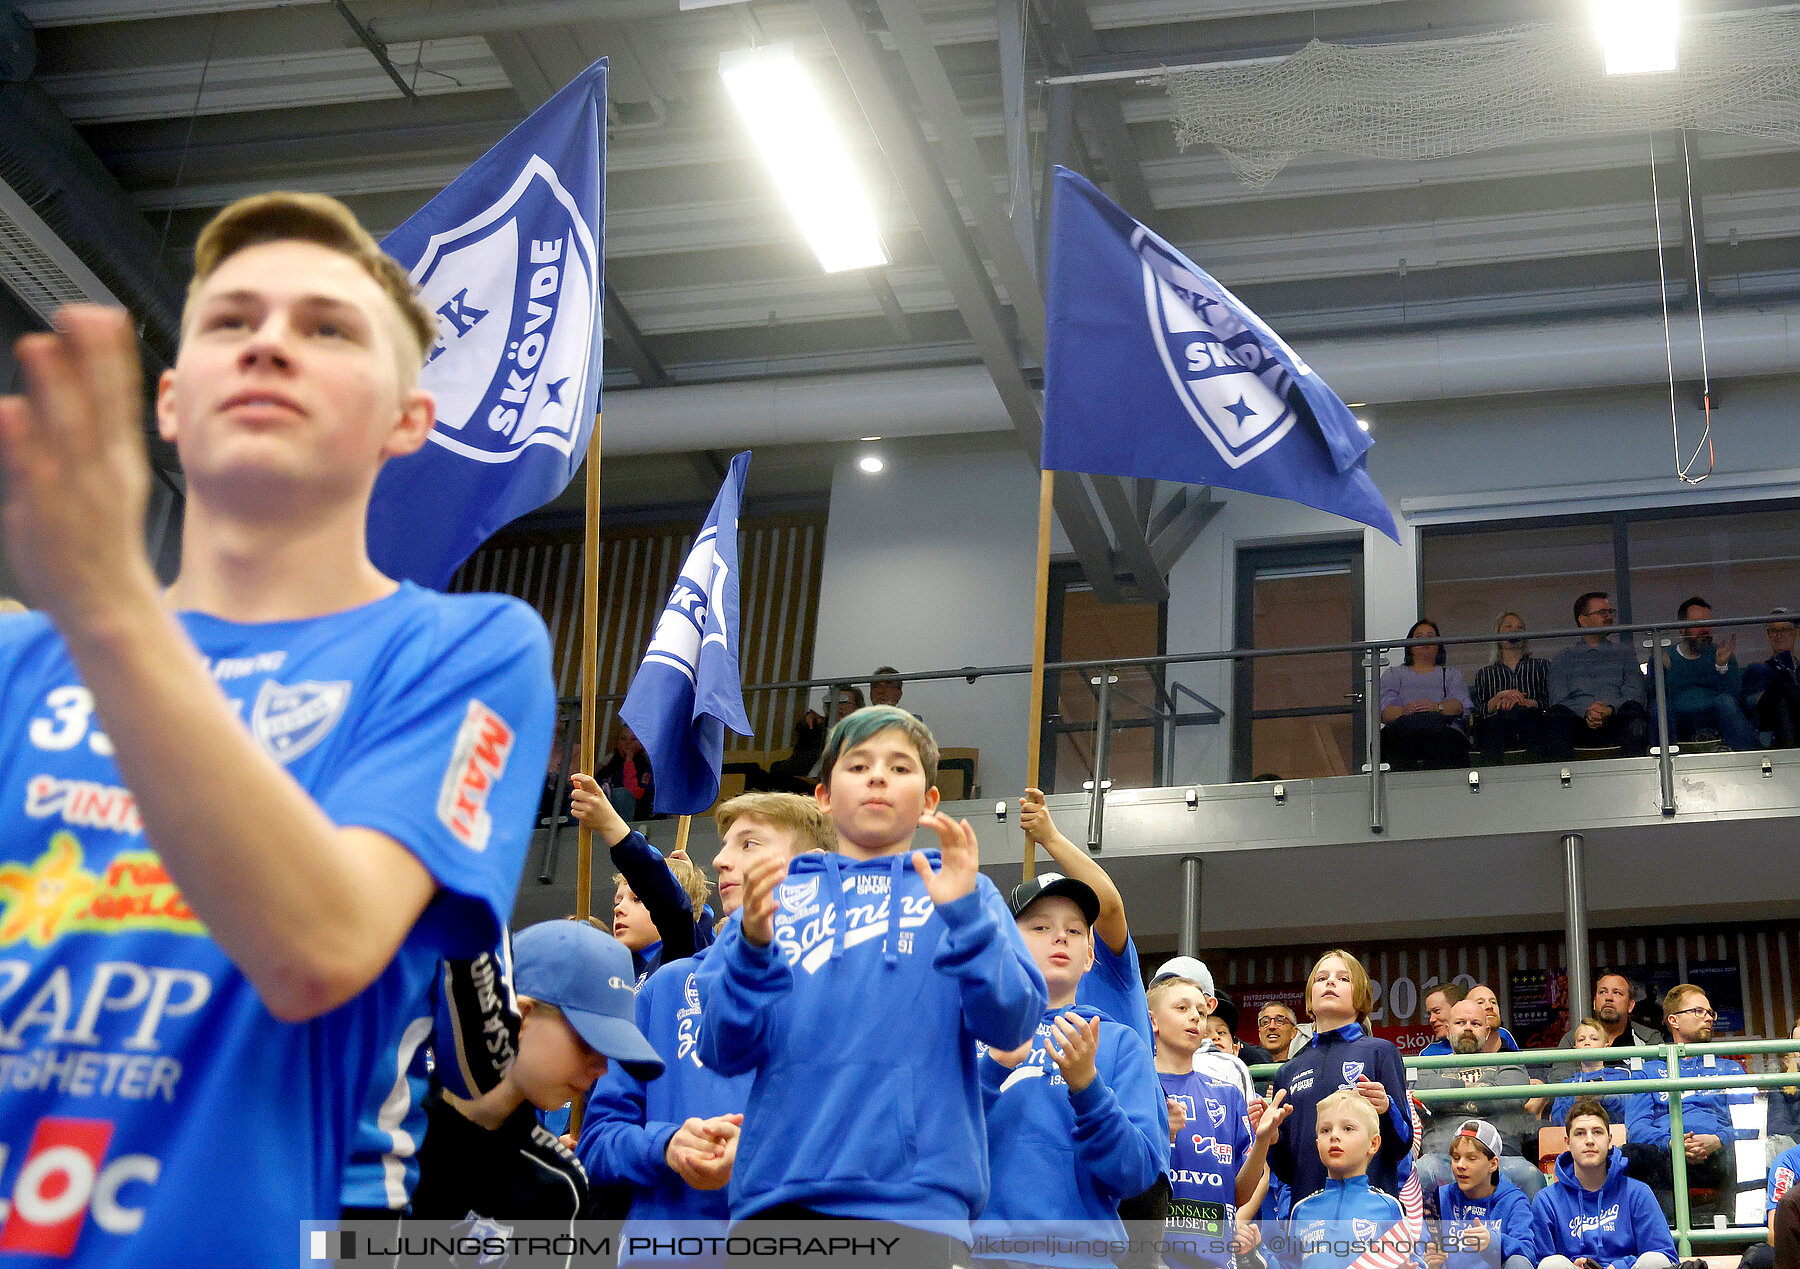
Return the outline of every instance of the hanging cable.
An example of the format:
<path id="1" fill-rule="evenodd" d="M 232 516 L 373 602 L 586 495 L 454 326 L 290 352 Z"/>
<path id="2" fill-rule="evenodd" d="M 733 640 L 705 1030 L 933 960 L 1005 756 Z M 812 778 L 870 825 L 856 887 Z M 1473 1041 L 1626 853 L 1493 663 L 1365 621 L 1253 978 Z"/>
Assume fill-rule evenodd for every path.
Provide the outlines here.
<path id="1" fill-rule="evenodd" d="M 1703 435 L 1692 456 L 1684 463 L 1680 447 L 1676 381 L 1672 353 L 1672 336 L 1669 309 L 1669 284 L 1666 269 L 1660 207 L 1660 194 L 1654 146 L 1654 133 L 1650 136 L 1650 165 L 1661 303 L 1665 340 L 1665 352 L 1668 375 L 1672 444 L 1677 477 L 1685 484 L 1698 484 L 1712 473 L 1712 449 L 1710 439 L 1710 389 L 1706 390 L 1702 401 L 1706 422 Z M 1709 461 L 1707 472 L 1697 477 L 1689 475 L 1702 449 L 1707 450 Z M 1702 354 L 1704 366 L 1704 339 L 1702 326 Z M 1696 276 L 1698 280 L 1698 266 L 1696 262 Z"/>
<path id="2" fill-rule="evenodd" d="M 1706 473 L 1698 477 L 1690 477 L 1689 472 L 1699 453 L 1699 444 L 1685 468 L 1678 468 L 1678 475 L 1684 482 L 1697 484 L 1713 473 L 1715 457 L 1710 432 L 1711 390 L 1704 316 L 1704 304 L 1699 235 L 1702 218 L 1693 181 L 1686 128 L 1681 131 L 1688 207 L 1688 219 L 1695 280 L 1695 298 L 1702 372 L 1702 406 L 1705 425 L 1700 443 L 1707 450 L 1708 466 Z"/>

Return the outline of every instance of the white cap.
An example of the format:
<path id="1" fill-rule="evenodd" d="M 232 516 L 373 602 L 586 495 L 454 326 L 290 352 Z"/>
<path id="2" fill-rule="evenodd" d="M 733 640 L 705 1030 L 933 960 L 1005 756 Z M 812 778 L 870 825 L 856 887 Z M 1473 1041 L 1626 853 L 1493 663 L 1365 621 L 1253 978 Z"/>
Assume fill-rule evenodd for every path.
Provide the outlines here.
<path id="1" fill-rule="evenodd" d="M 1492 1157 L 1498 1158 L 1502 1152 L 1501 1138 L 1496 1128 L 1489 1122 L 1478 1119 L 1472 1119 L 1462 1122 L 1457 1131 L 1457 1136 L 1474 1138 Z"/>
<path id="2" fill-rule="evenodd" d="M 1205 995 L 1216 998 L 1216 991 L 1213 978 L 1208 968 L 1202 961 L 1190 956 L 1178 956 L 1164 962 L 1157 970 L 1151 982 L 1170 976 L 1186 978 L 1199 984 Z"/>

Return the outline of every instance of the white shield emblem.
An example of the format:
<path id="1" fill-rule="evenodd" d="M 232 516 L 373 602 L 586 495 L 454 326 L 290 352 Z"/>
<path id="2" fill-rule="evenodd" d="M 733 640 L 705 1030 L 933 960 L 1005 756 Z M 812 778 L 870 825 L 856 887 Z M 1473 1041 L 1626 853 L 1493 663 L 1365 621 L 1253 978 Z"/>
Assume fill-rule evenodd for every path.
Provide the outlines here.
<path id="1" fill-rule="evenodd" d="M 1370 1242 L 1376 1237 L 1377 1230 L 1374 1222 L 1362 1219 L 1352 1219 L 1352 1230 L 1353 1238 L 1360 1242 Z"/>
<path id="2" fill-rule="evenodd" d="M 1358 1078 L 1362 1076 L 1364 1071 L 1364 1063 L 1346 1061 L 1342 1065 L 1344 1083 L 1348 1085 L 1354 1085 Z"/>
<path id="3" fill-rule="evenodd" d="M 271 680 L 263 682 L 252 709 L 250 725 L 253 734 L 269 755 L 285 765 L 314 748 L 329 732 L 343 712 L 353 686 L 350 681 L 326 682 L 307 681 L 291 686 Z"/>
<path id="4" fill-rule="evenodd" d="M 1151 233 L 1139 227 L 1131 239 L 1141 261 L 1149 329 L 1173 389 L 1199 430 L 1234 470 L 1254 460 L 1284 439 L 1298 418 L 1286 399 L 1292 379 L 1266 348 L 1274 344 L 1293 354 L 1265 325 L 1249 326 L 1237 313 L 1249 314 L 1221 285 L 1199 275 Z M 1239 308 L 1227 307 L 1227 297 Z"/>
<path id="5" fill-rule="evenodd" d="M 1222 1125 L 1227 1117 L 1227 1109 L 1221 1104 L 1208 1099 L 1206 1103 L 1208 1114 L 1212 1122 L 1216 1125 Z"/>
<path id="6" fill-rule="evenodd" d="M 534 155 L 511 185 L 489 208 L 453 229 L 433 236 L 412 273 L 424 302 L 437 316 L 438 334 L 420 381 L 437 399 L 438 419 L 429 439 L 468 458 L 491 463 L 511 462 L 530 444 L 547 444 L 569 455 L 580 428 L 576 414 L 598 369 L 592 343 L 601 301 L 594 240 L 575 202 L 548 163 Z"/>

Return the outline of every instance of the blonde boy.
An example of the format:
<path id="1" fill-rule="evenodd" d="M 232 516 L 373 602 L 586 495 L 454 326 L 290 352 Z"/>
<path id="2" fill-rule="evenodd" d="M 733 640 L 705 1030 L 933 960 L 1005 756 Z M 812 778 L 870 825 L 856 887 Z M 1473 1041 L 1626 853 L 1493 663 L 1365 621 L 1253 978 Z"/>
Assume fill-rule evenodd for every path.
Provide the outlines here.
<path id="1" fill-rule="evenodd" d="M 1369 1168 L 1380 1152 L 1382 1118 L 1364 1095 L 1350 1089 L 1340 1089 L 1319 1100 L 1315 1112 L 1315 1149 L 1327 1177 L 1323 1188 L 1294 1204 L 1289 1232 L 1302 1251 L 1300 1269 L 1338 1269 L 1356 1262 L 1376 1246 L 1383 1236 L 1405 1216 L 1398 1198 L 1370 1185 Z"/>

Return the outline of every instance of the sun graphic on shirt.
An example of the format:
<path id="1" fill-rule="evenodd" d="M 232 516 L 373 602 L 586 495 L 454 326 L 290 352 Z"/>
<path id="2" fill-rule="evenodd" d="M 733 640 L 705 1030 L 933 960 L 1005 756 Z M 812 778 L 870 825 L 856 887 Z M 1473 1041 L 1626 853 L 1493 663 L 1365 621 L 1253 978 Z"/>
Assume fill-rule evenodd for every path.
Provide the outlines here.
<path id="1" fill-rule="evenodd" d="M 98 879 L 82 866 L 82 852 L 74 836 L 60 832 L 52 838 L 49 849 L 29 868 L 13 863 L 0 868 L 0 901 L 6 905 L 0 920 L 0 946 L 26 939 L 40 947 L 54 939 L 67 916 L 85 905 L 99 888 Z"/>

